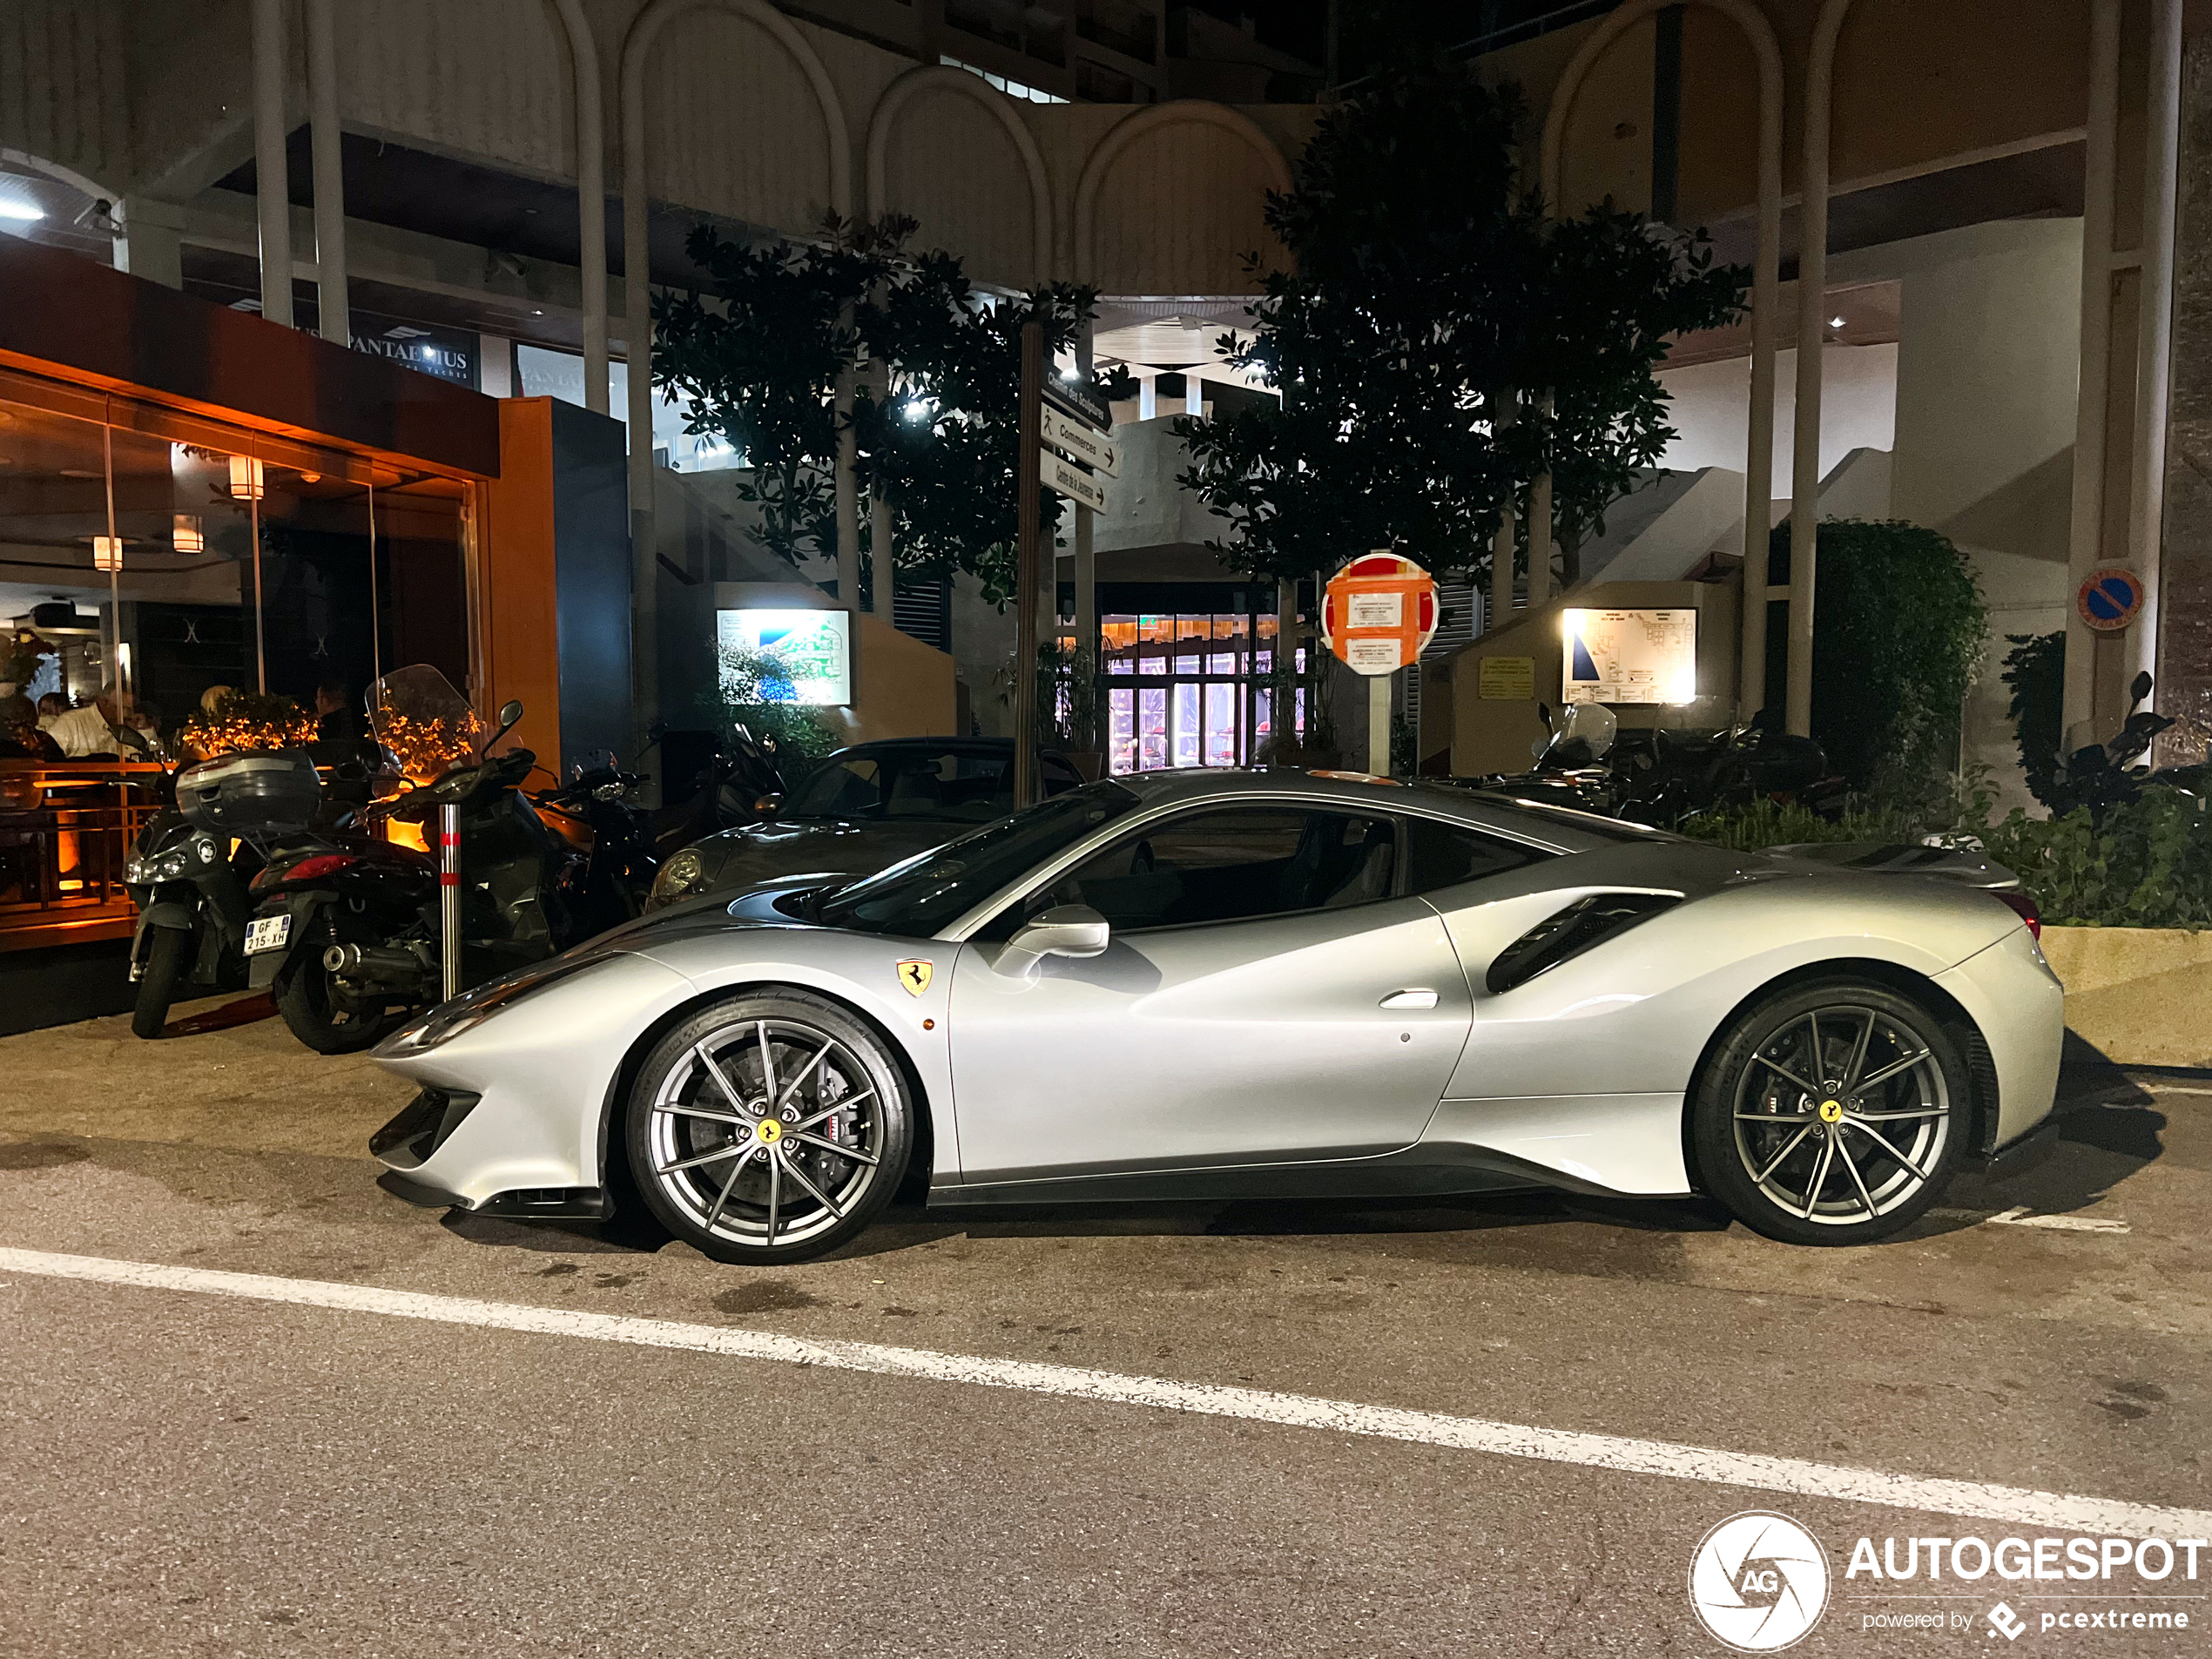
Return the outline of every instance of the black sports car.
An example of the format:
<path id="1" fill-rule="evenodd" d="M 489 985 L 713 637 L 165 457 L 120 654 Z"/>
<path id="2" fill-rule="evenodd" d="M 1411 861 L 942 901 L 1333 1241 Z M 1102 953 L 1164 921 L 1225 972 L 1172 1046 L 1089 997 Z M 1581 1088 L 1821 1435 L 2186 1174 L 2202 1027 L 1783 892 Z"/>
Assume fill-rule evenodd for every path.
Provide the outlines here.
<path id="1" fill-rule="evenodd" d="M 798 785 L 767 820 L 708 836 L 664 861 L 646 907 L 651 910 L 735 893 L 765 881 L 817 874 L 849 879 L 873 873 L 916 853 L 924 852 L 1013 812 L 1013 743 L 1008 739 L 924 738 L 871 741 L 835 752 Z M 1047 750 L 1040 759 L 1040 780 L 1044 795 L 1057 795 L 1083 781 L 1065 757 Z"/>

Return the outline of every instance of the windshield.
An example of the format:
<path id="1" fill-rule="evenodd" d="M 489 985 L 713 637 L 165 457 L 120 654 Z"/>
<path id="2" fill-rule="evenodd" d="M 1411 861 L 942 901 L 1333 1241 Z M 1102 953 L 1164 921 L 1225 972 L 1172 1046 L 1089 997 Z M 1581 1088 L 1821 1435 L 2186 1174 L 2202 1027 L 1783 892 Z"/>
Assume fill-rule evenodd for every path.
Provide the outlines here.
<path id="1" fill-rule="evenodd" d="M 930 937 L 972 907 L 1083 838 L 1096 827 L 1137 807 L 1140 798 L 1118 783 L 1103 782 L 1082 787 L 1035 806 L 992 826 L 835 891 L 822 902 L 814 919 L 826 926 L 908 937 Z"/>
<path id="2" fill-rule="evenodd" d="M 796 788 L 779 816 L 879 819 L 921 819 L 982 824 L 1006 815 L 1014 806 L 1008 755 L 921 749 L 888 749 L 872 752 L 854 751 L 833 758 Z"/>
<path id="3" fill-rule="evenodd" d="M 422 664 L 394 671 L 371 685 L 367 698 L 370 727 L 378 743 L 393 752 L 408 778 L 419 783 L 435 780 L 452 767 L 477 762 L 492 730 L 438 670 Z"/>

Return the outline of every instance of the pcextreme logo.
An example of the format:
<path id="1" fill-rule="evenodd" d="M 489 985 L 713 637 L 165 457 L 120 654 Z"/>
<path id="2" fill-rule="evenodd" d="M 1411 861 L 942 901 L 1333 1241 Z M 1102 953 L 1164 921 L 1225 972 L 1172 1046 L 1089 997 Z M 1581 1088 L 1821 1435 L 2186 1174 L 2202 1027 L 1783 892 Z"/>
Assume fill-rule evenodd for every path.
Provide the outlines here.
<path id="1" fill-rule="evenodd" d="M 1689 1599 L 1700 1620 L 1714 1637 L 1737 1651 L 1759 1653 L 1779 1651 L 1797 1642 L 1817 1625 L 1830 1599 L 1830 1570 L 1825 1549 L 1808 1530 L 1788 1516 L 1755 1510 L 1728 1518 L 1706 1534 L 1694 1554 L 1689 1578 Z"/>

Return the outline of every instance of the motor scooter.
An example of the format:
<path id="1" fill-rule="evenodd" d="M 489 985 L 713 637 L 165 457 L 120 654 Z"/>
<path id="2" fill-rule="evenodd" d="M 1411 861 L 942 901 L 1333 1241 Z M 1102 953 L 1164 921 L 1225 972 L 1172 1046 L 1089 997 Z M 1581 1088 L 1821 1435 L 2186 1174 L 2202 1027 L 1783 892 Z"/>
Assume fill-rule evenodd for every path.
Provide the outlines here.
<path id="1" fill-rule="evenodd" d="M 164 1030 L 169 1008 L 188 984 L 236 989 L 246 982 L 244 947 L 252 909 L 249 888 L 270 853 L 311 832 L 319 819 L 327 828 L 367 800 L 376 759 L 373 745 L 317 741 L 299 749 L 318 776 L 307 822 L 294 826 L 287 806 L 273 817 L 260 810 L 219 807 L 227 780 L 268 769 L 268 754 L 222 756 L 170 773 L 163 786 L 170 804 L 149 819 L 135 839 L 124 872 L 125 887 L 138 909 L 129 968 L 135 988 L 132 1029 L 139 1038 L 152 1039 Z"/>
<path id="2" fill-rule="evenodd" d="M 550 955 L 635 914 L 651 867 L 638 846 L 644 833 L 620 799 L 635 778 L 601 767 L 545 797 L 550 811 L 580 813 L 609 840 L 601 859 L 556 833 L 522 786 L 537 763 L 530 750 L 488 752 L 523 716 L 520 702 L 507 703 L 491 731 L 436 670 L 419 665 L 388 674 L 371 690 L 370 720 L 379 739 L 420 770 L 442 766 L 434 780 L 370 804 L 347 832 L 272 858 L 252 888 L 256 908 L 246 946 L 252 983 L 273 987 L 286 1022 L 307 1046 L 326 1054 L 365 1049 L 443 995 L 439 863 L 424 849 L 436 839 L 442 808 L 457 807 L 461 827 L 461 984 L 472 985 Z M 391 823 L 414 826 L 425 848 L 395 842 L 384 832 Z"/>

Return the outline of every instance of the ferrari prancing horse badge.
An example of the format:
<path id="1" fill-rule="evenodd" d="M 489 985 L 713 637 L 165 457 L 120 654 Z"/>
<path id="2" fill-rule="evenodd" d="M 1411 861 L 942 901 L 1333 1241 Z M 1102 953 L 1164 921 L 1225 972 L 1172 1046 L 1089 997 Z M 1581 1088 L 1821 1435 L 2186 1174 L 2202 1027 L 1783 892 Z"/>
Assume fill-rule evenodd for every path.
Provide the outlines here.
<path id="1" fill-rule="evenodd" d="M 896 970 L 900 981 L 909 993 L 918 997 L 925 992 L 931 981 L 934 965 L 928 961 L 907 960 L 897 963 Z"/>

